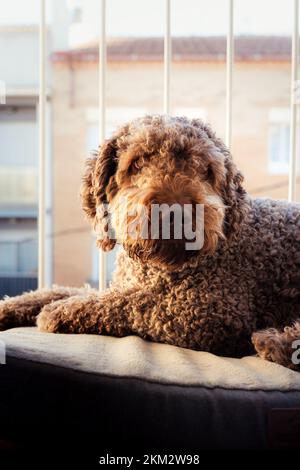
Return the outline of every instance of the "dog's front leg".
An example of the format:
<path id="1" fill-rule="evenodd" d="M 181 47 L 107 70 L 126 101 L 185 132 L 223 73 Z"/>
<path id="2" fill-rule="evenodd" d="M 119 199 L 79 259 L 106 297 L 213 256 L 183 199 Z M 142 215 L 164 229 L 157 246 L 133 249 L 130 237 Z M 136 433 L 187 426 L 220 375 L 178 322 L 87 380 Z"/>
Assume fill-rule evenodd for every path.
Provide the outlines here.
<path id="1" fill-rule="evenodd" d="M 75 296 L 46 305 L 37 318 L 37 326 L 41 331 L 69 333 L 108 334 L 115 336 L 125 336 L 132 333 L 138 334 L 140 336 L 155 339 L 156 334 L 161 339 L 162 331 L 159 331 L 153 315 L 157 309 L 160 302 L 159 296 L 156 297 L 152 292 L 145 292 L 141 290 L 133 289 L 126 291 L 111 288 L 102 294 L 98 293 L 87 294 L 83 296 Z"/>
<path id="2" fill-rule="evenodd" d="M 122 336 L 130 332 L 128 319 L 123 308 L 127 302 L 125 295 L 113 290 L 109 290 L 102 294 L 94 292 L 90 294 L 74 296 L 67 299 L 59 300 L 45 306 L 37 318 L 37 325 L 40 330 L 56 333 L 77 333 L 100 334 L 111 334 L 117 336 Z"/>
<path id="3" fill-rule="evenodd" d="M 73 295 L 77 295 L 87 291 L 84 289 L 53 286 L 55 287 L 48 289 L 41 289 L 34 291 L 27 292 L 21 295 L 13 297 L 8 297 L 1 301 L 0 302 L 0 330 L 4 330 L 10 328 L 20 326 L 27 326 L 34 325 L 38 314 L 45 305 L 58 300 L 67 298 Z"/>

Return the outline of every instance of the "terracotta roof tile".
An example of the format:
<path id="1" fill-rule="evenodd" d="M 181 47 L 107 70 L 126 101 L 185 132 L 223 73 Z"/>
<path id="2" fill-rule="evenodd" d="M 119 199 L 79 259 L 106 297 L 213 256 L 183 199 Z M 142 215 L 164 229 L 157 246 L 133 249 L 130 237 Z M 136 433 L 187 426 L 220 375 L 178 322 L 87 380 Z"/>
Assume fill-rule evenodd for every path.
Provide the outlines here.
<path id="1" fill-rule="evenodd" d="M 289 61 L 291 53 L 291 39 L 286 36 L 239 36 L 235 38 L 235 60 L 242 61 Z M 172 59 L 175 61 L 224 61 L 226 52 L 226 37 L 176 37 L 172 39 Z M 108 61 L 159 61 L 163 60 L 163 48 L 164 44 L 162 38 L 125 38 L 108 40 L 107 49 L 107 55 Z M 62 62 L 70 60 L 86 62 L 98 62 L 98 45 L 95 43 L 87 46 L 66 51 L 61 51 L 55 52 L 52 56 L 53 62 Z"/>

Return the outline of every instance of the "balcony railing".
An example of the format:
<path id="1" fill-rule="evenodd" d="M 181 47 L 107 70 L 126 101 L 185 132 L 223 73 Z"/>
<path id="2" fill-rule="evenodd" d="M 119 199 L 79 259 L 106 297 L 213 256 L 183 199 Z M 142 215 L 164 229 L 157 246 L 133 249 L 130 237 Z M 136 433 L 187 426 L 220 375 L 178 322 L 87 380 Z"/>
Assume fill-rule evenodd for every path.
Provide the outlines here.
<path id="1" fill-rule="evenodd" d="M 40 70 L 39 109 L 39 237 L 39 269 L 38 281 L 39 287 L 45 286 L 45 164 L 46 147 L 45 136 L 46 100 L 46 29 L 45 6 L 46 0 L 40 0 Z M 297 116 L 297 103 L 295 99 L 295 86 L 297 85 L 299 53 L 298 48 L 298 30 L 299 0 L 293 0 L 293 23 L 291 69 L 290 132 L 289 179 L 289 201 L 295 200 L 296 192 L 296 146 L 297 134 L 296 130 Z M 234 64 L 233 40 L 234 36 L 234 0 L 228 0 L 228 17 L 227 40 L 226 71 L 226 144 L 230 148 L 232 129 L 232 91 Z M 106 100 L 106 25 L 106 0 L 101 0 L 101 15 L 100 19 L 101 31 L 99 39 L 99 139 L 100 143 L 104 140 L 105 132 Z M 171 0 L 165 0 L 165 30 L 164 53 L 164 113 L 169 114 L 170 94 L 171 64 Z M 99 252 L 99 289 L 103 290 L 106 284 L 105 253 Z"/>

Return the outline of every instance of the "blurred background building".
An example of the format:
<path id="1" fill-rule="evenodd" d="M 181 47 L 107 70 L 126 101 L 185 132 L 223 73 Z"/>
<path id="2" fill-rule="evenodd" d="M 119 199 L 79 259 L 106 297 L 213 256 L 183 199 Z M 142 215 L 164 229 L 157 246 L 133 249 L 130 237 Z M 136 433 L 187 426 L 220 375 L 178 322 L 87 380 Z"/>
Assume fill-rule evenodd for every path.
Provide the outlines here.
<path id="1" fill-rule="evenodd" d="M 47 208 L 47 281 L 68 285 L 81 285 L 85 282 L 97 283 L 97 257 L 93 233 L 80 208 L 79 187 L 85 159 L 90 152 L 98 147 L 98 46 L 95 29 L 89 28 L 91 9 L 85 9 L 82 2 L 73 2 L 71 8 L 68 2 L 54 0 L 48 34 L 48 49 Z M 0 28 L 0 80 L 6 83 L 6 103 L 0 105 L 0 295 L 11 295 L 36 286 L 37 260 L 36 226 L 37 208 L 37 164 L 38 36 L 37 26 L 20 26 Z M 288 35 L 256 35 L 236 36 L 233 93 L 233 136 L 232 151 L 236 162 L 246 176 L 246 187 L 253 196 L 286 198 L 288 189 L 290 72 L 291 41 Z M 108 42 L 107 97 L 107 136 L 111 134 L 116 126 L 129 119 L 148 113 L 162 112 L 163 92 L 163 41 L 161 37 L 111 37 Z M 185 36 L 172 38 L 171 114 L 202 118 L 209 122 L 220 136 L 225 137 L 225 36 Z M 114 252 L 108 258 L 108 279 L 113 271 Z M 300 193 L 298 176 L 297 185 L 299 199 Z"/>
<path id="2" fill-rule="evenodd" d="M 36 286 L 37 254 L 36 232 L 37 228 L 37 175 L 38 141 L 37 109 L 38 99 L 38 30 L 36 26 L 0 27 L 0 76 L 6 87 L 6 101 L 0 105 L 0 295 L 6 294 L 11 295 L 17 292 Z"/>
<path id="3" fill-rule="evenodd" d="M 38 101 L 39 85 L 38 62 L 39 32 L 37 24 L 31 25 L 15 24 L 13 25 L 0 25 L 0 80 L 3 92 L 0 107 L 0 298 L 4 295 L 14 295 L 25 290 L 37 288 L 37 228 L 38 166 Z M 51 54 L 53 50 L 68 47 L 68 35 L 71 18 L 65 2 L 53 0 L 53 22 L 47 33 L 47 79 L 48 83 L 47 96 L 47 162 L 46 227 L 48 235 L 52 233 L 52 196 L 53 186 L 52 169 L 53 161 L 52 144 L 53 140 L 52 123 L 52 95 L 54 90 L 52 80 Z M 48 261 L 52 256 L 52 239 L 47 237 L 46 252 Z M 53 278 L 52 269 L 53 263 L 48 262 L 46 277 L 49 284 Z"/>

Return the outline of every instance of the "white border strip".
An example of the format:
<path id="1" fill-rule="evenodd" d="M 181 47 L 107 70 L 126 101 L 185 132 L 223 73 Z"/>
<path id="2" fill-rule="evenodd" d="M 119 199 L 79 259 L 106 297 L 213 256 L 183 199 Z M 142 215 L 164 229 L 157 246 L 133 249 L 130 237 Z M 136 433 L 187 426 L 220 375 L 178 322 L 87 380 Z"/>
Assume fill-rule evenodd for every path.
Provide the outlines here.
<path id="1" fill-rule="evenodd" d="M 228 28 L 227 35 L 226 58 L 226 121 L 225 142 L 227 147 L 230 148 L 232 139 L 232 85 L 233 69 L 234 47 L 233 21 L 234 15 L 234 7 L 233 0 L 229 0 L 228 11 Z"/>
<path id="2" fill-rule="evenodd" d="M 171 27 L 170 25 L 171 21 L 170 16 L 171 18 L 171 11 L 170 0 L 165 0 L 165 26 L 164 49 L 164 113 L 169 115 L 170 111 L 170 82 L 171 60 Z"/>
<path id="3" fill-rule="evenodd" d="M 106 84 L 106 0 L 101 0 L 101 28 L 99 40 L 99 137 L 100 145 L 102 144 L 105 138 L 106 105 L 106 94 L 105 90 Z M 99 254 L 99 290 L 101 291 L 105 290 L 106 286 L 106 255 L 104 251 L 100 249 Z"/>
<path id="4" fill-rule="evenodd" d="M 43 288 L 45 285 L 45 177 L 46 155 L 46 9 L 45 0 L 40 0 L 40 11 L 39 34 L 39 178 L 38 223 L 38 288 Z"/>
<path id="5" fill-rule="evenodd" d="M 299 33 L 298 28 L 299 6 L 299 0 L 294 0 L 293 17 L 292 51 L 291 62 L 291 96 L 290 119 L 290 144 L 289 167 L 289 180 L 288 197 L 289 201 L 294 201 L 296 198 L 296 169 L 297 147 L 297 99 L 296 99 L 298 71 L 299 53 Z"/>

